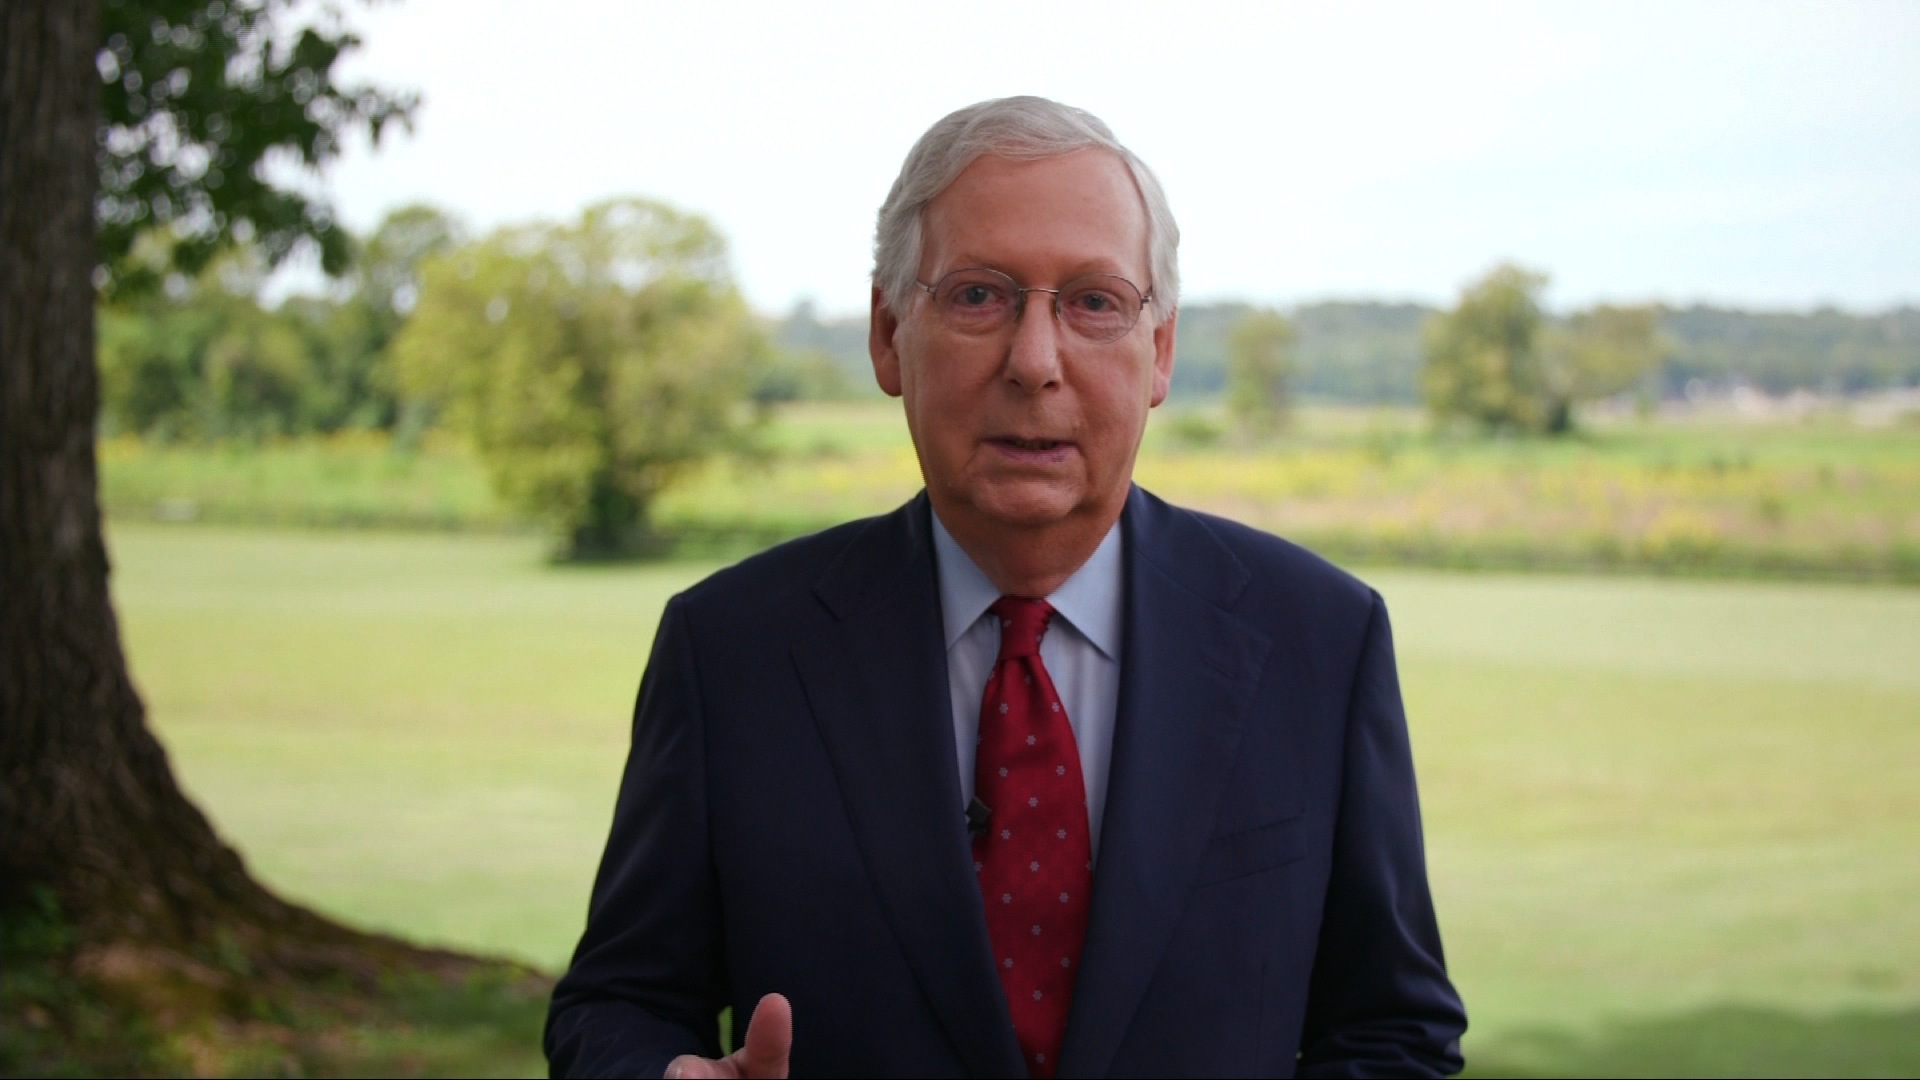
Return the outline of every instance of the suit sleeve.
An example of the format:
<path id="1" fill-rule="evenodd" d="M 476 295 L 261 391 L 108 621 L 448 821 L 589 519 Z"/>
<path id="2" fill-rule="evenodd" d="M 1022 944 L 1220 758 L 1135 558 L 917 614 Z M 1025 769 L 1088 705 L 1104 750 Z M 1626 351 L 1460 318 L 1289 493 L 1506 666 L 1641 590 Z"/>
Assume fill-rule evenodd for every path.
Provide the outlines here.
<path id="1" fill-rule="evenodd" d="M 1411 752 L 1384 602 L 1375 593 L 1350 701 L 1333 865 L 1304 1022 L 1299 1066 L 1301 1076 L 1444 1076 L 1463 1068 L 1458 1042 L 1467 1025 L 1463 1006 L 1447 975 L 1427 878 Z"/>
<path id="2" fill-rule="evenodd" d="M 671 1059 L 685 1053 L 719 1056 L 717 1014 L 726 996 L 718 892 L 708 837 L 707 778 L 698 673 L 683 601 L 676 596 L 664 612 L 637 701 L 630 754 L 620 788 L 611 831 L 592 892 L 586 928 L 568 971 L 555 987 L 546 1026 L 545 1047 L 553 1077 L 661 1076 Z"/>

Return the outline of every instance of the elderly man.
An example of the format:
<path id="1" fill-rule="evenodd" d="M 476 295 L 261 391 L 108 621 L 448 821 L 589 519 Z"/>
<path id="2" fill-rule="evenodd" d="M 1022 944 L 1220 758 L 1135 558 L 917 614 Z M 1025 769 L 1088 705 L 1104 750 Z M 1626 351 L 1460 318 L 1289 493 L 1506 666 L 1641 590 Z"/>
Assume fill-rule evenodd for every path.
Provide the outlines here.
<path id="1" fill-rule="evenodd" d="M 942 119 L 914 146 L 879 216 L 869 349 L 879 386 L 902 400 L 926 490 L 899 510 L 780 546 L 709 578 L 668 603 L 638 699 L 631 752 L 584 936 L 553 1000 L 545 1044 L 556 1075 L 1077 1076 L 1445 1074 L 1459 1069 L 1464 1013 L 1446 975 L 1426 878 L 1413 773 L 1385 611 L 1377 594 L 1339 570 L 1274 536 L 1165 504 L 1130 483 L 1147 415 L 1167 394 L 1174 356 L 1177 230 L 1154 176 L 1091 115 L 1038 98 L 980 103 Z M 746 1027 L 740 1050 L 721 1058 L 716 1017 L 726 1005 Z"/>

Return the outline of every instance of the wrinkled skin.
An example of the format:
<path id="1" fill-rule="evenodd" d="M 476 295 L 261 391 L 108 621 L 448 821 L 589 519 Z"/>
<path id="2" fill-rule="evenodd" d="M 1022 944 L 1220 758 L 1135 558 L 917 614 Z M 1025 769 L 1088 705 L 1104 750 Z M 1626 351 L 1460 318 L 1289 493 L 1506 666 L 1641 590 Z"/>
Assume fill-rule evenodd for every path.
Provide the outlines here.
<path id="1" fill-rule="evenodd" d="M 944 326 L 925 291 L 915 289 L 904 311 L 895 312 L 875 290 L 870 344 L 876 379 L 883 390 L 901 399 L 934 509 L 965 550 L 1004 591 L 1036 596 L 1048 593 L 1082 564 L 1117 519 L 1125 501 L 1149 410 L 1165 400 L 1172 372 L 1175 318 L 1156 323 L 1149 309 L 1123 338 L 1091 345 L 1069 334 L 1054 317 L 1050 295 L 1033 292 L 1019 321 L 997 335 L 967 336 Z M 1106 151 L 1085 150 L 1028 162 L 986 155 L 972 163 L 925 211 L 919 279 L 930 284 L 954 269 L 983 266 L 1003 272 L 1024 286 L 1053 287 L 1087 273 L 1111 273 L 1151 289 L 1145 208 L 1123 162 Z"/>

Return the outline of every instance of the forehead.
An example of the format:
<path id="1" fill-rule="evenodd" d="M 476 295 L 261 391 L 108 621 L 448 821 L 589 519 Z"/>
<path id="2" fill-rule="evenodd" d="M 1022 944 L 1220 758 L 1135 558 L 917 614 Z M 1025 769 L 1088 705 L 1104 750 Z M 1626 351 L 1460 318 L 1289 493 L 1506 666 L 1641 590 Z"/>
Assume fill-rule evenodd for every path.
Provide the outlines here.
<path id="1" fill-rule="evenodd" d="M 1147 220 L 1141 197 L 1123 161 L 1110 151 L 1089 149 L 1030 161 L 985 154 L 971 163 L 951 184 L 928 204 L 923 220 L 922 273 L 938 274 L 966 265 L 986 265 L 1026 281 L 1041 276 L 1098 271 L 1119 273 L 1145 285 L 1147 269 Z"/>

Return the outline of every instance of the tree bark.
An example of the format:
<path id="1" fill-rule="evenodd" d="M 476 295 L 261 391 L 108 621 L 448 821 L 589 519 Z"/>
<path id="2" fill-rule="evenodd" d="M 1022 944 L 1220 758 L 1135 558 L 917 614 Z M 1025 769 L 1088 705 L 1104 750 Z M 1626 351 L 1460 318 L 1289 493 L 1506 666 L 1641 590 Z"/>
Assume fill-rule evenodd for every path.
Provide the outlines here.
<path id="1" fill-rule="evenodd" d="M 178 786 L 129 676 L 108 589 L 109 566 L 97 496 L 95 442 L 98 380 L 94 361 L 94 203 L 99 82 L 93 61 L 100 42 L 97 0 L 8 0 L 0 6 L 0 319 L 0 908 L 12 910 L 50 891 L 80 942 L 127 942 L 195 953 L 210 943 L 242 946 L 251 962 L 319 960 L 311 946 L 361 938 L 275 896 L 256 882 Z"/>

